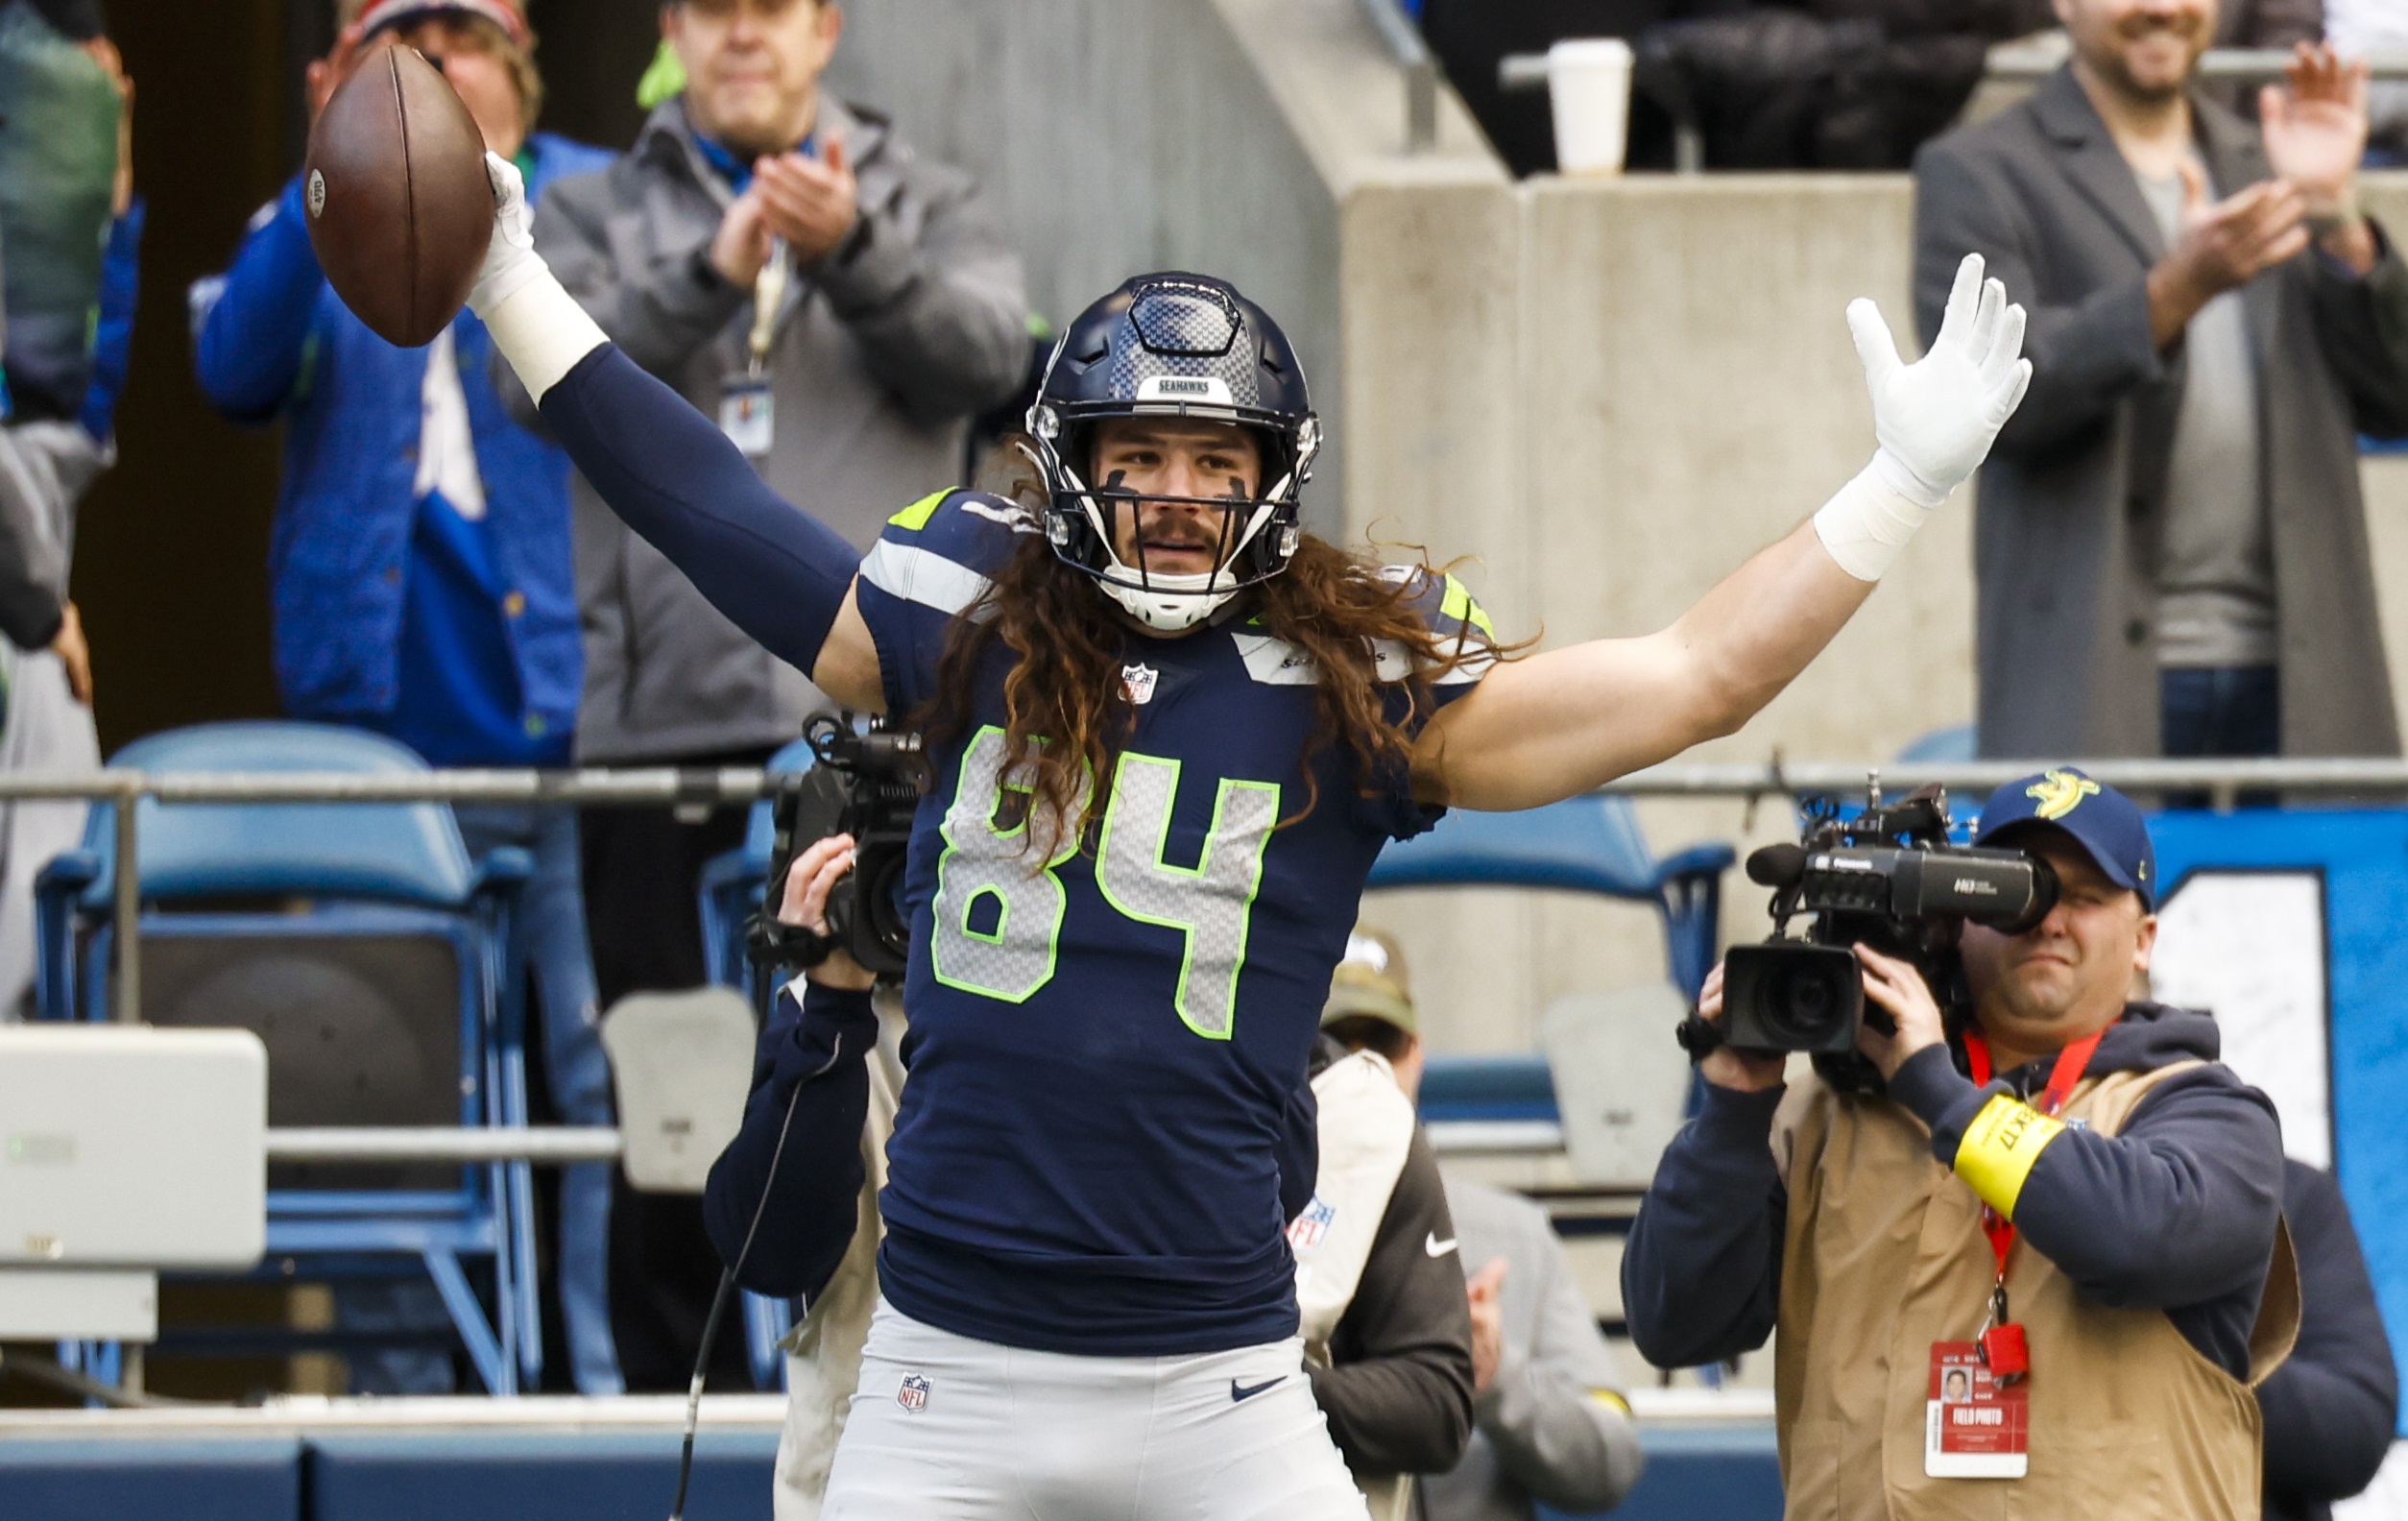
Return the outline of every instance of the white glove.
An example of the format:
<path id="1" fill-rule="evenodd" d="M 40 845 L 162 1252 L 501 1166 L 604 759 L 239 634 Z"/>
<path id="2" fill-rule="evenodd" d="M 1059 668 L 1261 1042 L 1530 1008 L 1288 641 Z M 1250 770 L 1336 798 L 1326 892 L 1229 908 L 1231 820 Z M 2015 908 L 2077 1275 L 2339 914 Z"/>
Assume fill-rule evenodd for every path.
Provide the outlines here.
<path id="1" fill-rule="evenodd" d="M 1871 464 L 1815 516 L 1818 536 L 1840 567 L 1860 580 L 1877 581 L 1932 511 L 1978 469 L 2029 386 L 2033 367 L 2019 355 L 2026 319 L 2023 307 L 2008 302 L 2002 282 L 1984 279 L 1984 260 L 1970 254 L 1960 266 L 1939 333 L 1926 356 L 1911 366 L 1902 364 L 1891 333 L 1872 302 L 1859 299 L 1846 311 L 1873 403 L 1878 448 Z"/>
<path id="2" fill-rule="evenodd" d="M 1960 266 L 1938 335 L 1926 355 L 1912 366 L 1901 364 L 1893 337 L 1873 302 L 1860 298 L 1848 306 L 1847 319 L 1866 374 L 1880 448 L 1875 461 L 1893 489 L 1927 507 L 1937 507 L 1983 463 L 1997 434 L 2021 400 L 2032 375 L 2031 364 L 2020 357 L 2026 317 L 2022 306 L 2008 302 L 2002 282 L 1984 279 L 1984 259 L 1969 254 Z"/>
<path id="3" fill-rule="evenodd" d="M 531 212 L 520 174 L 512 163 L 489 152 L 485 161 L 495 203 L 495 223 L 483 270 L 470 295 L 469 305 L 486 325 L 495 344 L 538 402 L 587 355 L 609 341 L 596 323 L 560 284 L 534 246 Z"/>
<path id="4" fill-rule="evenodd" d="M 513 163 L 489 151 L 484 159 L 495 205 L 494 228 L 483 268 L 469 297 L 469 306 L 482 317 L 548 269 L 534 248 L 531 210 L 520 173 Z"/>

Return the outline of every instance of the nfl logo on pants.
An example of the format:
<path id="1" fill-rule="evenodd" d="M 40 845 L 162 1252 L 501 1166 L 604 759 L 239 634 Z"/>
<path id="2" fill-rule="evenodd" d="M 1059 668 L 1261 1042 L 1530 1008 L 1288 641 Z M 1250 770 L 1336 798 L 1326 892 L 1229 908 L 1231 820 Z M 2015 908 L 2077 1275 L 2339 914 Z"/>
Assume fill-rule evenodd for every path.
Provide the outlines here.
<path id="1" fill-rule="evenodd" d="M 899 1405 L 906 1411 L 919 1412 L 927 1406 L 930 1388 L 929 1382 L 924 1377 L 915 1373 L 905 1375 L 902 1381 L 897 1397 Z"/>

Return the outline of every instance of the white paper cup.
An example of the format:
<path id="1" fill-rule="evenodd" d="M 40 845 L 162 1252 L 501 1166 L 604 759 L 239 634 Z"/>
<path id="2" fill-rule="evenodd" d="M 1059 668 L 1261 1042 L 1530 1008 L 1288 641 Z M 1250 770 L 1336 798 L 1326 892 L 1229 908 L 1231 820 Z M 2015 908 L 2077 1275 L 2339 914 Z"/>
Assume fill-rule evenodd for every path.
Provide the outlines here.
<path id="1" fill-rule="evenodd" d="M 1608 175 L 1621 173 L 1625 162 L 1633 61 L 1632 49 L 1619 38 L 1557 40 L 1546 54 L 1558 170 L 1565 175 Z"/>

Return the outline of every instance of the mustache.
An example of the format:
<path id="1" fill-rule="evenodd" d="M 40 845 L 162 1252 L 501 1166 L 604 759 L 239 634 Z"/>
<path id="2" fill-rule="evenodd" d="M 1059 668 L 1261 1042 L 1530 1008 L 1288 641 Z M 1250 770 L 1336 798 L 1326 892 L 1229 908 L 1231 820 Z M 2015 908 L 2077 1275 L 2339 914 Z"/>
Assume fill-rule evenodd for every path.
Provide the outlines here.
<path id="1" fill-rule="evenodd" d="M 2116 27 L 2116 35 L 2127 39 L 2137 40 L 2156 33 L 2164 33 L 2185 37 L 2196 36 L 2203 29 L 2203 17 L 2186 12 L 2170 15 L 2141 14 L 2127 18 Z"/>

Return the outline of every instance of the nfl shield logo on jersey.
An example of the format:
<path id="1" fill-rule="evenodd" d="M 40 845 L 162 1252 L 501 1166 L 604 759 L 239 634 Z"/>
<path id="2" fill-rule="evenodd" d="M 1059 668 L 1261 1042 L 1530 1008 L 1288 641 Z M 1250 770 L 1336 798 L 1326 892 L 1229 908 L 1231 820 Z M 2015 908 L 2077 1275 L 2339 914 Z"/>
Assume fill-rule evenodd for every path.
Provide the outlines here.
<path id="1" fill-rule="evenodd" d="M 928 1400 L 930 1388 L 929 1381 L 918 1374 L 914 1373 L 903 1376 L 897 1397 L 899 1405 L 906 1411 L 917 1412 L 926 1408 Z"/>
<path id="2" fill-rule="evenodd" d="M 1133 705 L 1143 706 L 1150 703 L 1155 693 L 1159 673 L 1151 667 L 1142 664 L 1124 666 L 1121 674 L 1128 696 Z"/>
<path id="3" fill-rule="evenodd" d="M 1314 1250 L 1321 1244 L 1336 1214 L 1336 1208 L 1315 1195 L 1305 1211 L 1290 1224 L 1288 1235 L 1291 1250 L 1301 1252 Z"/>

